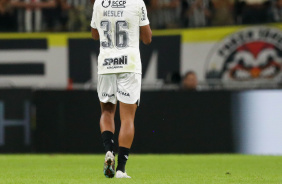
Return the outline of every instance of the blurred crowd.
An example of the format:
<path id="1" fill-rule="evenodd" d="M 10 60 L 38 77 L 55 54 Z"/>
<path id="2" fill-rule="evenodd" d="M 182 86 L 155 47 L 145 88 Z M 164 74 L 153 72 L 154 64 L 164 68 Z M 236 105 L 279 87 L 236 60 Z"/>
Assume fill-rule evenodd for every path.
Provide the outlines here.
<path id="1" fill-rule="evenodd" d="M 146 2 L 147 4 L 152 27 L 156 29 L 171 28 L 203 27 L 210 26 L 220 26 L 244 24 L 257 24 L 273 22 L 280 22 L 282 19 L 282 0 L 147 0 Z"/>
<path id="2" fill-rule="evenodd" d="M 81 31 L 88 31 L 90 28 L 90 22 L 92 15 L 92 7 L 95 0 L 0 0 L 0 32 L 42 32 Z"/>
<path id="3" fill-rule="evenodd" d="M 144 0 L 148 9 L 148 13 L 151 23 L 151 27 L 154 29 L 179 28 L 217 26 L 248 24 L 257 24 L 282 21 L 282 0 Z M 15 31 L 24 32 L 36 32 L 87 31 L 90 29 L 89 23 L 92 15 L 92 8 L 94 0 L 0 0 L 0 32 L 7 32 Z"/>

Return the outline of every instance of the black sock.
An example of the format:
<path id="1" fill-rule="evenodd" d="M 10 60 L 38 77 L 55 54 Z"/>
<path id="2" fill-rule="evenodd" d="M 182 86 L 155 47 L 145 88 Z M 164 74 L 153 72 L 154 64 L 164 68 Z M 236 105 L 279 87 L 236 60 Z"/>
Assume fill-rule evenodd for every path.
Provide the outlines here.
<path id="1" fill-rule="evenodd" d="M 123 172 L 125 172 L 125 166 L 128 159 L 129 153 L 129 149 L 124 147 L 119 147 L 118 160 L 118 165 L 116 169 L 117 171 L 119 170 Z"/>
<path id="2" fill-rule="evenodd" d="M 102 135 L 102 139 L 104 147 L 106 152 L 110 151 L 113 152 L 114 145 L 113 136 L 114 134 L 112 132 L 108 131 L 104 131 L 101 135 Z"/>

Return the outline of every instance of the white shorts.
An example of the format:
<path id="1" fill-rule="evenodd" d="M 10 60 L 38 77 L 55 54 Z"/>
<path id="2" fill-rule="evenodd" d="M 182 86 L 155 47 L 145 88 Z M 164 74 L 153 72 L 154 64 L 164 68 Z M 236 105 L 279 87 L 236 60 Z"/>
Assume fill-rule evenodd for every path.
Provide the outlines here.
<path id="1" fill-rule="evenodd" d="M 109 102 L 115 104 L 117 103 L 117 100 L 124 103 L 129 104 L 133 104 L 138 103 L 138 105 L 140 101 L 141 85 L 142 76 L 141 74 L 133 73 L 117 73 L 113 74 L 104 74 L 98 75 L 98 81 L 97 90 L 100 102 L 107 103 Z"/>

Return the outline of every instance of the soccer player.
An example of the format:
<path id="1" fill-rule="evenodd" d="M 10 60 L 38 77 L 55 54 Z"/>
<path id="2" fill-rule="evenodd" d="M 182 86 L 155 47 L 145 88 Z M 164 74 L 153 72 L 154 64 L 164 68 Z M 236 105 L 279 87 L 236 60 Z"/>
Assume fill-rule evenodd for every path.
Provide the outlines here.
<path id="1" fill-rule="evenodd" d="M 100 39 L 100 53 L 98 59 L 98 81 L 97 90 L 102 112 L 100 122 L 100 126 L 103 143 L 106 153 L 104 167 L 104 175 L 110 178 L 115 176 L 115 159 L 113 149 L 114 144 L 113 137 L 115 130 L 114 118 L 117 102 L 119 100 L 121 125 L 119 135 L 119 140 L 118 163 L 116 170 L 116 178 L 130 178 L 125 171 L 125 167 L 134 136 L 134 123 L 135 113 L 140 100 L 141 84 L 141 63 L 139 47 L 140 37 L 144 44 L 151 44 L 152 34 L 147 15 L 147 11 L 143 0 L 96 0 L 93 7 L 93 14 L 91 23 L 92 31 L 92 37 L 96 40 Z"/>

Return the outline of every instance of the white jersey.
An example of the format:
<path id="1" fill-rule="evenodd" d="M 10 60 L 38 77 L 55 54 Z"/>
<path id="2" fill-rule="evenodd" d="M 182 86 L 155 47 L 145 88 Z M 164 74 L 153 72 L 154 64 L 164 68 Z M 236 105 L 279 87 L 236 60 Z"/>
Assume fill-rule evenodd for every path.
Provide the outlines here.
<path id="1" fill-rule="evenodd" d="M 93 10 L 93 14 L 91 23 L 91 27 L 98 30 L 100 37 L 100 53 L 98 59 L 98 74 L 119 73 L 130 72 L 139 73 L 141 74 L 142 70 L 140 54 L 139 48 L 140 26 L 144 26 L 149 24 L 146 7 L 143 0 L 96 0 L 94 4 Z"/>

